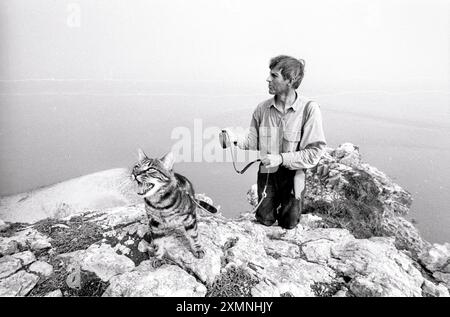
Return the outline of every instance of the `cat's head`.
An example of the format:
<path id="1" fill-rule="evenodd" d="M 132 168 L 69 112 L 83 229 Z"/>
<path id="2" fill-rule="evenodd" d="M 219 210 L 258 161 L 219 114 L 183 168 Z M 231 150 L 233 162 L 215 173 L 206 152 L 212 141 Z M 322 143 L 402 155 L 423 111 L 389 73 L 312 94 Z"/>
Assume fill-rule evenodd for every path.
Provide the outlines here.
<path id="1" fill-rule="evenodd" d="M 159 159 L 148 158 L 146 154 L 140 149 L 138 151 L 138 161 L 133 168 L 131 174 L 132 179 L 137 182 L 138 188 L 138 194 L 144 197 L 149 197 L 155 194 L 161 189 L 170 185 L 174 178 L 174 174 L 172 170 L 174 162 L 174 157 L 172 152 L 167 153 L 166 155 Z"/>

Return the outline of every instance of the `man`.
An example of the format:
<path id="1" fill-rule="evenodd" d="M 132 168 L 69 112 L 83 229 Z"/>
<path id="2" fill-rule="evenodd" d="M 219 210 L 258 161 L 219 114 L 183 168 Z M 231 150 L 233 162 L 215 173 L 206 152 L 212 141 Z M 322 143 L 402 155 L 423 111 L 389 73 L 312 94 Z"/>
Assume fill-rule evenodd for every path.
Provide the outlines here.
<path id="1" fill-rule="evenodd" d="M 269 226 L 277 221 L 280 226 L 287 229 L 295 228 L 300 219 L 305 186 L 305 169 L 314 167 L 318 162 L 324 151 L 326 143 L 322 126 L 322 118 L 318 104 L 298 94 L 296 90 L 303 79 L 305 63 L 292 57 L 281 55 L 271 59 L 269 67 L 270 71 L 267 79 L 269 92 L 273 97 L 259 104 L 253 114 L 249 132 L 244 136 L 234 134 L 230 128 L 225 129 L 230 137 L 230 141 L 242 149 L 249 150 L 259 150 L 261 154 L 261 164 L 257 175 L 258 195 L 259 201 L 263 199 L 256 212 L 256 220 L 262 224 Z M 267 196 L 263 198 L 263 188 L 267 185 L 266 192 Z"/>

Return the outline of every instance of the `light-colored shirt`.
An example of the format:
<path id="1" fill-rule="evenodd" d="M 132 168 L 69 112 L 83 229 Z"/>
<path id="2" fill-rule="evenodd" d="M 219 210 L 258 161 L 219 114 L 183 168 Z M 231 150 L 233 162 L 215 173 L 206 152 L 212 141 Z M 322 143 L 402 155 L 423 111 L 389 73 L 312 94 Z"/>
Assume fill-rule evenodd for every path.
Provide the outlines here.
<path id="1" fill-rule="evenodd" d="M 309 110 L 306 114 L 302 137 L 302 124 L 304 107 L 311 100 L 298 94 L 295 102 L 284 112 L 276 106 L 274 98 L 271 98 L 259 104 L 253 114 L 249 130 L 246 135 L 238 137 L 237 145 L 242 149 L 251 150 L 259 150 L 262 156 L 265 154 L 281 154 L 283 160 L 282 165 L 293 170 L 311 168 L 316 165 L 324 152 L 326 143 L 322 125 L 322 118 L 319 106 L 316 102 L 312 101 L 309 106 Z"/>

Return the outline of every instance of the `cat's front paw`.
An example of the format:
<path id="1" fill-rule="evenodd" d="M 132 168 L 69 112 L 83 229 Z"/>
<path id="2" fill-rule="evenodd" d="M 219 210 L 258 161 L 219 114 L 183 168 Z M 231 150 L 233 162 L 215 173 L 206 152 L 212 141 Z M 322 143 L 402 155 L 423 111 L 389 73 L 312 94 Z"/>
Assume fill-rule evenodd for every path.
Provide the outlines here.
<path id="1" fill-rule="evenodd" d="M 156 258 L 152 260 L 151 263 L 152 267 L 156 269 L 163 265 L 164 261 L 161 259 Z"/>
<path id="2" fill-rule="evenodd" d="M 200 259 L 204 257 L 205 255 L 205 251 L 202 249 L 196 249 L 198 250 L 194 250 L 193 253 L 196 258 Z"/>

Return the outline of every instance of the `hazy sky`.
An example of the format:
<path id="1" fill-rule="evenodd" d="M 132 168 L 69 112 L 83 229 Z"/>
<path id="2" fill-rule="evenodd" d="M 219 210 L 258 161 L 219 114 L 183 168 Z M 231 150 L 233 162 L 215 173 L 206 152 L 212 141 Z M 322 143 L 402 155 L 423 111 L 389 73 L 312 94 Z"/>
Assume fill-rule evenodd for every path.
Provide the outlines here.
<path id="1" fill-rule="evenodd" d="M 299 1 L 190 0 L 129 0 L 125 1 L 111 0 L 0 0 L 0 29 L 1 42 L 0 55 L 0 79 L 61 78 L 176 80 L 260 81 L 266 77 L 269 57 L 282 53 L 305 58 L 309 79 L 315 83 L 366 80 L 394 82 L 435 82 L 441 85 L 449 82 L 449 1 L 425 0 L 372 0 L 368 1 L 330 0 Z"/>

